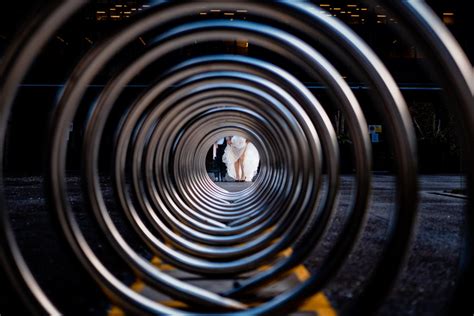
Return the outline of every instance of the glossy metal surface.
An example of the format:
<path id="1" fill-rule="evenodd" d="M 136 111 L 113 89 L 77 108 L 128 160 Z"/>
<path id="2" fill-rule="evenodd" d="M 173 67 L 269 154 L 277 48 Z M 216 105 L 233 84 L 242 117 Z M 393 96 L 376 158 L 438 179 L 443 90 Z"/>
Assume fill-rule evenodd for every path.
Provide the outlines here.
<path id="1" fill-rule="evenodd" d="M 297 307 L 305 298 L 324 289 L 343 265 L 363 228 L 370 198 L 371 170 L 371 148 L 365 117 L 358 100 L 336 67 L 334 61 L 348 65 L 355 76 L 366 82 L 377 113 L 390 131 L 387 136 L 397 163 L 396 201 L 383 254 L 367 284 L 342 312 L 361 315 L 375 312 L 391 289 L 407 254 L 417 209 L 416 140 L 405 101 L 390 73 L 370 47 L 345 24 L 328 16 L 313 3 L 300 1 L 270 2 L 252 1 L 239 3 L 239 9 L 247 9 L 249 20 L 197 20 L 196 12 L 210 8 L 235 9 L 235 4 L 228 1 L 181 1 L 159 3 L 121 30 L 90 50 L 75 67 L 54 107 L 48 147 L 48 197 L 65 237 L 77 258 L 112 301 L 126 311 L 141 314 L 171 314 L 179 311 L 156 302 L 127 286 L 103 263 L 78 223 L 68 197 L 66 170 L 68 128 L 82 106 L 87 106 L 89 115 L 84 123 L 82 170 L 84 200 L 113 250 L 141 281 L 171 297 L 199 307 L 197 314 L 225 313 L 258 314 L 282 313 Z M 101 183 L 101 148 L 105 130 L 125 88 L 147 68 L 163 61 L 167 55 L 198 42 L 232 41 L 241 37 L 276 58 L 270 59 L 227 54 L 204 54 L 170 65 L 128 105 L 115 125 L 114 151 L 110 154 L 112 182 L 118 208 L 134 232 L 152 254 L 182 270 L 212 279 L 239 277 L 252 271 L 252 275 L 234 289 L 219 293 L 189 284 L 160 270 L 134 249 L 114 220 Z M 297 73 L 303 73 L 327 87 L 332 106 L 344 114 L 353 144 L 355 187 L 346 220 L 333 246 L 309 279 L 298 286 L 257 305 L 246 305 L 239 298 L 283 277 L 287 272 L 304 261 L 323 239 L 331 217 L 338 212 L 339 144 L 326 108 L 299 80 Z M 463 125 L 465 142 L 474 141 L 474 120 L 472 67 L 448 32 L 421 1 L 403 1 L 387 5 L 429 50 L 433 63 L 447 79 L 442 82 L 456 100 L 455 114 Z M 1 70 L 0 93 L 0 143 L 4 142 L 6 125 L 17 88 L 43 45 L 81 5 L 81 1 L 67 1 L 46 12 L 41 21 L 33 21 L 30 27 L 38 30 L 10 47 Z M 261 157 L 260 175 L 250 187 L 240 192 L 228 192 L 215 185 L 207 175 L 204 163 L 208 149 L 217 139 L 228 135 L 240 135 L 251 140 L 258 149 Z M 1 200 L 1 262 L 34 312 L 53 314 L 59 313 L 35 281 L 19 252 L 9 226 L 4 204 Z M 107 83 L 93 104 L 83 104 L 86 90 L 119 53 L 143 34 L 151 38 L 145 51 L 125 65 Z M 466 242 L 462 273 L 468 281 L 459 283 L 458 306 L 472 282 L 473 217 L 471 204 L 466 210 Z M 468 171 L 470 196 L 474 197 L 472 167 Z M 466 161 L 474 161 L 472 148 L 468 146 Z M 282 259 L 278 254 L 290 247 L 292 254 Z M 271 267 L 262 271 L 261 267 L 269 262 Z M 378 1 L 366 1 L 375 6 Z"/>

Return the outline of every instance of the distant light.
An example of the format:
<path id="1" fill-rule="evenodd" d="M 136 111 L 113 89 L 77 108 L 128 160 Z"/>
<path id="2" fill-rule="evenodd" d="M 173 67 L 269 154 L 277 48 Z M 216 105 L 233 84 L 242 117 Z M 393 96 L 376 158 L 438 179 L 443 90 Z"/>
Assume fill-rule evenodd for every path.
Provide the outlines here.
<path id="1" fill-rule="evenodd" d="M 107 12 L 103 11 L 96 11 L 97 14 L 104 14 Z"/>
<path id="2" fill-rule="evenodd" d="M 117 7 L 122 7 L 122 5 L 118 4 L 114 5 Z"/>
<path id="3" fill-rule="evenodd" d="M 237 9 L 236 12 L 240 13 L 244 13 L 249 12 L 247 10 L 243 9 Z"/>
<path id="4" fill-rule="evenodd" d="M 350 16 L 352 17 L 359 17 L 359 15 L 354 14 L 352 15 Z"/>
<path id="5" fill-rule="evenodd" d="M 221 10 L 219 9 L 211 9 L 210 12 L 221 12 Z"/>
<path id="6" fill-rule="evenodd" d="M 231 12 L 225 12 L 224 15 L 231 16 L 233 16 L 235 14 Z"/>
<path id="7" fill-rule="evenodd" d="M 142 7 L 147 8 L 151 6 L 149 5 L 146 4 L 142 5 Z"/>
<path id="8" fill-rule="evenodd" d="M 129 11 L 126 11 L 122 13 L 126 14 L 131 14 L 133 12 Z"/>
<path id="9" fill-rule="evenodd" d="M 369 9 L 365 8 L 361 8 L 362 11 L 367 11 Z"/>
<path id="10" fill-rule="evenodd" d="M 201 12 L 198 14 L 203 15 L 207 15 L 207 13 L 205 12 Z"/>
<path id="11" fill-rule="evenodd" d="M 134 8 L 131 8 L 132 11 L 136 11 L 138 9 Z"/>
<path id="12" fill-rule="evenodd" d="M 340 8 L 336 7 L 338 8 L 333 8 L 334 11 L 339 11 L 342 9 Z"/>
<path id="13" fill-rule="evenodd" d="M 455 24 L 454 23 L 454 13 L 452 12 L 443 12 L 443 22 L 447 25 Z"/>
<path id="14" fill-rule="evenodd" d="M 111 15 L 111 18 L 119 18 L 122 16 L 118 15 Z"/>
<path id="15" fill-rule="evenodd" d="M 330 7 L 330 4 L 320 4 L 320 7 Z"/>
<path id="16" fill-rule="evenodd" d="M 377 15 L 377 17 L 385 18 L 388 16 L 384 15 Z"/>
<path id="17" fill-rule="evenodd" d="M 347 7 L 357 7 L 357 5 L 355 4 L 348 4 Z"/>

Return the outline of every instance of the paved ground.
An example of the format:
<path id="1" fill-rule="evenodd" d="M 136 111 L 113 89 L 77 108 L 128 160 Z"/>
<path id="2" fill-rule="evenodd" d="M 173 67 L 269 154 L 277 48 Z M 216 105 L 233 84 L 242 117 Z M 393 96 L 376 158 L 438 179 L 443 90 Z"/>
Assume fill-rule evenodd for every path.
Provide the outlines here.
<path id="1" fill-rule="evenodd" d="M 461 187 L 462 183 L 460 176 L 422 176 L 420 182 L 420 205 L 418 225 L 413 240 L 412 250 L 395 290 L 380 312 L 381 315 L 431 315 L 443 307 L 453 287 L 460 247 L 460 229 L 462 222 L 462 207 L 467 200 L 455 197 L 438 194 Z M 48 293 L 59 306 L 68 314 L 103 314 L 110 305 L 82 268 L 74 259 L 67 246 L 62 242 L 63 237 L 56 229 L 56 223 L 46 207 L 42 185 L 42 179 L 37 177 L 7 178 L 6 183 L 8 202 L 11 211 L 10 216 L 20 245 L 28 262 L 32 263 L 31 268 L 42 284 L 49 289 Z M 337 310 L 357 293 L 357 289 L 366 279 L 384 243 L 386 230 L 391 216 L 391 203 L 393 199 L 393 178 L 386 175 L 374 175 L 373 196 L 364 232 L 346 264 L 325 292 Z M 95 245 L 95 249 L 124 282 L 133 282 L 133 275 L 109 248 L 104 246 L 107 242 L 88 212 L 83 209 L 78 178 L 71 178 L 69 182 L 71 186 L 71 202 L 75 207 L 81 227 L 87 232 L 87 236 Z M 350 200 L 353 184 L 351 176 L 342 178 L 337 216 L 334 217 L 328 233 L 306 262 L 306 266 L 311 270 L 317 268 L 319 260 L 331 246 L 344 220 Z M 117 219 L 119 225 L 135 249 L 145 257 L 151 257 L 149 251 L 145 249 L 127 224 Z M 230 191 L 235 191 L 252 184 L 228 182 L 218 184 Z M 1 316 L 18 314 L 18 310 L 9 313 L 8 301 L 0 302 L 0 312 Z M 115 203 L 109 187 L 105 191 L 109 193 L 108 203 Z M 0 296 L 9 294 L 0 292 Z"/>
<path id="2" fill-rule="evenodd" d="M 463 178 L 459 176 L 435 175 L 429 175 L 420 177 L 420 204 L 418 222 L 414 233 L 412 249 L 394 292 L 381 310 L 382 315 L 431 315 L 444 307 L 453 288 L 456 273 L 456 266 L 459 256 L 461 237 L 462 212 L 465 201 L 462 196 L 450 194 L 450 191 L 464 187 Z M 386 230 L 390 219 L 394 195 L 394 178 L 386 175 L 374 175 L 372 201 L 366 226 L 360 241 L 353 251 L 350 258 L 326 292 L 336 309 L 340 308 L 357 294 L 357 290 L 365 281 L 384 244 Z M 338 214 L 333 220 L 331 228 L 325 239 L 306 262 L 306 266 L 312 269 L 317 269 L 317 263 L 331 247 L 345 218 L 345 214 L 350 203 L 353 184 L 353 177 L 344 176 L 341 183 Z M 244 186 L 239 183 L 217 183 L 222 187 L 230 191 L 234 191 Z"/>
<path id="3" fill-rule="evenodd" d="M 230 192 L 236 192 L 244 190 L 244 189 L 249 187 L 254 183 L 252 182 L 236 182 L 229 181 L 225 182 L 216 182 L 217 185 L 226 190 Z"/>

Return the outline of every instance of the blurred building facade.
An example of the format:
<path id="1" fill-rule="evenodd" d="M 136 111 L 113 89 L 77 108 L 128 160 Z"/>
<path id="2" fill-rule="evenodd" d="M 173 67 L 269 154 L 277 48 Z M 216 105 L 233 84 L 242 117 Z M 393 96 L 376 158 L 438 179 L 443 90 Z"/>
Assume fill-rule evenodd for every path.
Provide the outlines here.
<path id="1" fill-rule="evenodd" d="M 35 165 L 25 166 L 22 157 L 26 155 L 41 155 L 41 149 L 47 137 L 45 133 L 50 107 L 69 74 L 82 56 L 104 38 L 123 27 L 138 14 L 146 10 L 152 5 L 149 1 L 135 0 L 114 1 L 110 0 L 94 0 L 65 26 L 47 46 L 20 91 L 20 95 L 11 118 L 8 131 L 10 140 L 7 145 L 6 171 L 36 173 L 42 169 L 40 158 Z M 440 91 L 424 68 L 423 55 L 417 47 L 393 31 L 393 27 L 397 27 L 397 19 L 381 6 L 370 7 L 359 1 L 324 0 L 315 1 L 320 8 L 325 10 L 327 15 L 344 21 L 370 45 L 382 59 L 398 82 L 410 108 L 419 140 L 421 167 L 426 172 L 436 171 L 456 172 L 463 166 L 459 159 L 459 146 L 456 142 L 455 133 L 456 128 L 445 109 L 450 101 L 440 98 Z M 469 32 L 472 28 L 472 20 L 466 1 L 455 0 L 449 1 L 435 0 L 427 1 L 446 26 L 450 29 L 473 63 L 473 47 Z M 29 5 L 31 10 L 25 9 L 23 3 L 5 3 L 0 11 L 0 57 L 24 21 L 43 5 L 41 1 L 32 1 Z M 183 48 L 178 55 L 170 56 L 170 61 L 183 59 L 197 55 L 202 51 L 213 51 L 257 56 L 263 52 L 244 39 L 236 39 L 235 41 L 215 43 L 197 43 L 192 47 Z M 146 49 L 150 39 L 140 36 L 117 63 L 104 71 L 97 80 L 97 87 L 91 87 L 88 96 L 92 101 L 100 88 L 129 57 Z M 217 8 L 194 13 L 201 19 L 218 18 L 233 20 L 245 20 L 252 14 L 236 6 L 236 10 L 224 11 Z M 390 153 L 385 150 L 383 129 L 374 145 L 375 170 L 390 170 Z M 332 117 L 342 146 L 350 150 L 350 135 L 345 134 L 344 119 L 338 111 L 332 111 Z M 364 90 L 359 88 L 362 84 L 348 74 L 342 73 L 360 99 L 364 101 Z M 138 78 L 135 86 L 146 85 L 155 79 L 157 69 L 152 69 Z M 308 81 L 303 82 L 324 102 L 327 97 L 319 83 Z M 72 125 L 71 130 L 71 147 L 81 147 L 74 139 L 81 139 L 81 126 Z M 139 90 L 132 86 L 128 88 L 131 101 L 136 96 Z M 378 118 L 368 115 L 369 125 L 380 125 Z M 70 163 L 72 169 L 78 168 L 80 162 L 78 157 Z M 342 162 L 347 170 L 352 169 L 351 160 Z"/>

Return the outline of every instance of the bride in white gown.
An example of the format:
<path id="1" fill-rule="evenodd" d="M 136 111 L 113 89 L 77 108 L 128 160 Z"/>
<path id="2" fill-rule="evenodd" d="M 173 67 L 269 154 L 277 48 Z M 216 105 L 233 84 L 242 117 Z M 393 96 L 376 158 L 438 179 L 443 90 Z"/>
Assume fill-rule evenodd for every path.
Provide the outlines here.
<path id="1" fill-rule="evenodd" d="M 226 164 L 228 175 L 238 181 L 252 181 L 257 172 L 260 158 L 257 148 L 248 140 L 239 136 L 232 136 L 231 138 L 227 138 L 227 143 L 228 145 L 225 149 L 222 161 Z"/>

